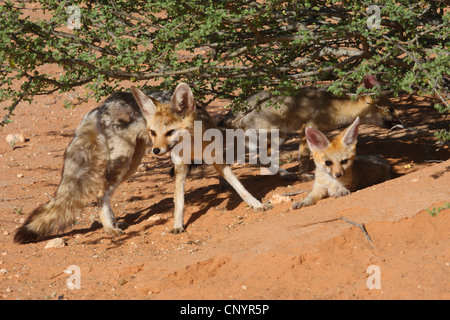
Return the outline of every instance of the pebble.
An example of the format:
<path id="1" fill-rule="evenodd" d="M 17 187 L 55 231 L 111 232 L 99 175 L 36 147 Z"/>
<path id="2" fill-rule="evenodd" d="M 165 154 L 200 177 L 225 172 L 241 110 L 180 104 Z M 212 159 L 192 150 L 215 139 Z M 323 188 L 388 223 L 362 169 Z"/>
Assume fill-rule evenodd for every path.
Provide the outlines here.
<path id="1" fill-rule="evenodd" d="M 6 135 L 6 142 L 12 147 L 18 143 L 23 143 L 25 142 L 25 138 L 23 134 L 11 134 L 13 133 Z"/>
<path id="2" fill-rule="evenodd" d="M 125 279 L 119 279 L 118 282 L 119 287 L 120 286 L 125 285 L 128 281 Z"/>
<path id="3" fill-rule="evenodd" d="M 61 238 L 56 238 L 47 242 L 45 249 L 52 248 L 61 248 L 65 246 L 65 243 L 63 239 Z"/>
<path id="4" fill-rule="evenodd" d="M 288 196 L 284 196 L 276 194 L 270 198 L 270 203 L 274 205 L 277 204 L 278 204 L 285 202 L 289 202 L 293 200 Z"/>
<path id="5" fill-rule="evenodd" d="M 137 172 L 144 172 L 148 170 L 149 169 L 147 164 L 145 164 L 143 163 L 139 165 L 137 169 Z"/>

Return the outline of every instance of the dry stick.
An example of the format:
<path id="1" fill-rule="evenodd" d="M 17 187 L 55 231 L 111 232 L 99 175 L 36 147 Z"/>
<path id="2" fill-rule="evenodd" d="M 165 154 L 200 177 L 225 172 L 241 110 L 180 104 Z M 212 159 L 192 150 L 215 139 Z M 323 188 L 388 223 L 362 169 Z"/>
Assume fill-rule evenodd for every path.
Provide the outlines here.
<path id="1" fill-rule="evenodd" d="M 2 121 L 1 120 L 0 126 L 3 126 L 7 121 L 13 113 L 15 109 L 22 99 L 28 95 L 28 93 L 31 83 L 33 80 L 33 78 L 27 75 L 28 81 L 23 91 L 17 100 L 8 108 L 10 110 L 9 111 L 5 116 Z"/>
<path id="2" fill-rule="evenodd" d="M 358 227 L 362 230 L 369 242 L 373 249 L 375 249 L 375 248 L 372 242 L 371 238 L 367 232 L 367 230 L 365 228 L 364 223 L 360 225 L 343 217 L 340 218 L 340 219 L 346 222 Z"/>
<path id="3" fill-rule="evenodd" d="M 434 134 L 429 131 L 424 130 L 411 127 L 406 127 L 402 124 L 396 124 L 389 130 L 388 134 L 389 134 L 395 130 L 398 129 L 404 129 L 404 130 L 413 132 L 417 134 L 422 134 L 428 136 L 433 136 Z"/>
<path id="4" fill-rule="evenodd" d="M 300 194 L 304 193 L 308 191 L 311 191 L 309 190 L 298 190 L 300 191 L 287 192 L 280 194 L 283 196 L 291 196 Z"/>
<path id="5" fill-rule="evenodd" d="M 322 221 L 314 222 L 308 224 L 302 225 L 295 225 L 290 227 L 289 229 L 303 228 L 311 226 L 318 224 L 332 222 L 339 220 L 341 219 L 339 218 L 334 218 L 326 220 Z"/>
<path id="6" fill-rule="evenodd" d="M 34 196 L 30 196 L 26 197 L 22 197 L 10 198 L 6 198 L 0 199 L 0 202 L 9 201 L 21 200 L 34 198 Z"/>
<path id="7" fill-rule="evenodd" d="M 363 223 L 362 225 L 361 225 L 347 219 L 343 217 L 339 217 L 341 218 L 334 218 L 322 221 L 315 222 L 303 225 L 298 225 L 290 227 L 290 229 L 298 228 L 302 228 L 307 227 L 318 224 L 332 222 L 340 220 L 342 220 L 353 225 L 358 227 L 362 230 L 369 242 L 372 248 L 375 249 L 375 248 L 372 242 L 371 238 L 368 233 Z"/>
<path id="8" fill-rule="evenodd" d="M 52 280 L 65 273 L 65 271 L 61 271 L 63 272 L 60 272 L 50 277 L 50 280 Z"/>

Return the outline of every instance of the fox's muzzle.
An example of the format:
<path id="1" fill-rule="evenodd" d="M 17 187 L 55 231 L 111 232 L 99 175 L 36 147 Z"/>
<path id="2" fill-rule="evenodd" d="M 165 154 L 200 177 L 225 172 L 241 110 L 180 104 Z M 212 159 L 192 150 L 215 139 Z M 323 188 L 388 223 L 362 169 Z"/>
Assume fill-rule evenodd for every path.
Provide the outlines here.
<path id="1" fill-rule="evenodd" d="M 164 149 L 157 148 L 153 148 L 152 150 L 153 154 L 158 155 L 156 156 L 161 156 L 165 154 L 167 151 L 164 147 Z"/>

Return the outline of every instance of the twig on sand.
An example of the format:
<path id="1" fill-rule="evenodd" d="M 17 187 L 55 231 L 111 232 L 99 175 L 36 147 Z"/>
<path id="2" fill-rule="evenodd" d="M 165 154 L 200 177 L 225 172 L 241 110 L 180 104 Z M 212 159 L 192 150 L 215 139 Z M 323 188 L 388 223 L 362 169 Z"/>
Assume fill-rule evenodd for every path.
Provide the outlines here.
<path id="1" fill-rule="evenodd" d="M 292 226 L 291 229 L 298 228 L 302 228 L 307 227 L 318 224 L 325 223 L 333 222 L 335 221 L 342 220 L 348 223 L 358 227 L 361 229 L 368 240 L 372 248 L 375 249 L 375 248 L 372 241 L 370 236 L 367 231 L 364 224 L 358 224 L 343 217 L 338 217 L 340 218 L 334 218 L 326 220 L 310 223 L 309 224 Z"/>
<path id="2" fill-rule="evenodd" d="M 9 201 L 21 200 L 34 198 L 33 196 L 30 196 L 26 197 L 20 197 L 10 198 L 6 198 L 0 199 L 0 202 Z"/>
<path id="3" fill-rule="evenodd" d="M 311 190 L 298 190 L 300 191 L 287 192 L 280 194 L 283 196 L 292 196 L 300 194 Z"/>
<path id="4" fill-rule="evenodd" d="M 362 230 L 369 242 L 373 249 L 375 249 L 375 248 L 372 242 L 371 238 L 367 232 L 366 228 L 365 227 L 364 223 L 360 225 L 343 217 L 339 218 L 346 222 L 358 227 Z"/>

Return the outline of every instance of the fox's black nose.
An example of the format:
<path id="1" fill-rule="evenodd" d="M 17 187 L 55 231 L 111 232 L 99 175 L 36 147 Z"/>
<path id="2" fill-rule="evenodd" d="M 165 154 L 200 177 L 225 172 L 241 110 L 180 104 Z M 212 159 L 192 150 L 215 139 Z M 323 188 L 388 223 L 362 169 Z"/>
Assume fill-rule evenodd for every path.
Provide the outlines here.
<path id="1" fill-rule="evenodd" d="M 153 153 L 157 155 L 159 154 L 161 150 L 158 148 L 153 148 Z"/>
<path id="2" fill-rule="evenodd" d="M 335 178 L 340 178 L 342 175 L 342 173 L 338 172 L 339 173 L 335 173 Z"/>

